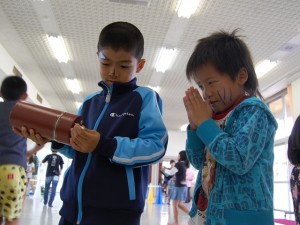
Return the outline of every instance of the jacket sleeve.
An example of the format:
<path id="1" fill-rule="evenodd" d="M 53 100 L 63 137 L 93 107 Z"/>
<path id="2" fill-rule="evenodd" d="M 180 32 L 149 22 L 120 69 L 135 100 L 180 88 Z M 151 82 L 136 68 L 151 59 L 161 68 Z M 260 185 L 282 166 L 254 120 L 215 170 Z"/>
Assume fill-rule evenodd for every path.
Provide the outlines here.
<path id="1" fill-rule="evenodd" d="M 270 119 L 265 109 L 260 108 L 256 106 L 248 106 L 250 107 L 245 107 L 243 111 L 239 113 L 239 118 L 234 122 L 232 134 L 227 133 L 221 130 L 213 119 L 209 119 L 203 122 L 197 129 L 197 134 L 207 146 L 208 150 L 218 163 L 235 173 L 239 175 L 243 175 L 249 171 L 260 157 L 263 151 L 269 151 L 270 154 L 273 154 L 270 149 L 266 149 L 267 143 L 268 143 L 270 148 L 273 148 L 273 142 L 269 143 L 270 142 L 274 137 L 277 126 Z"/>
<path id="2" fill-rule="evenodd" d="M 52 141 L 51 148 L 51 150 L 53 150 L 57 151 L 62 154 L 68 158 L 73 159 L 75 154 L 75 151 L 71 146 L 59 143 L 55 141 Z"/>
<path id="3" fill-rule="evenodd" d="M 134 167 L 148 165 L 157 161 L 162 158 L 165 154 L 167 145 L 168 137 L 167 131 L 165 126 L 163 120 L 161 112 L 161 99 L 157 97 L 156 93 L 152 91 L 143 92 L 143 89 L 139 92 L 143 99 L 140 115 L 138 136 L 133 139 L 126 137 L 119 137 L 121 136 L 114 137 L 114 142 L 109 142 L 110 146 L 102 147 L 101 155 L 102 154 L 106 155 L 111 158 L 111 161 L 117 164 Z M 116 151 L 112 151 L 113 148 Z"/>
<path id="4" fill-rule="evenodd" d="M 190 162 L 193 166 L 195 168 L 199 170 L 202 168 L 202 164 L 204 155 L 204 149 L 205 145 L 197 135 L 196 131 L 193 131 L 189 129 L 189 127 L 188 126 L 187 133 L 186 150 L 187 156 Z"/>
<path id="5" fill-rule="evenodd" d="M 166 168 L 164 171 L 165 174 L 169 176 L 174 176 L 178 171 L 179 170 L 175 167 L 173 167 L 169 169 Z"/>

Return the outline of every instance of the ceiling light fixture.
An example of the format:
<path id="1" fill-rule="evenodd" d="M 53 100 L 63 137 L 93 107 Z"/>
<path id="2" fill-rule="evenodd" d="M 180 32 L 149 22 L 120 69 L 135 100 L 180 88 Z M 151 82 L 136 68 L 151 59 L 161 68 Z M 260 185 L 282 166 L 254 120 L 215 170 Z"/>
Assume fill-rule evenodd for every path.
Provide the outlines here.
<path id="1" fill-rule="evenodd" d="M 67 63 L 70 58 L 65 45 L 63 38 L 61 36 L 57 36 L 49 35 L 47 37 L 52 50 L 55 56 L 60 63 Z"/>
<path id="2" fill-rule="evenodd" d="M 195 12 L 201 0 L 181 0 L 178 2 L 177 9 L 177 13 L 178 17 L 181 17 L 189 19 L 191 15 Z"/>
<path id="3" fill-rule="evenodd" d="M 177 51 L 174 47 L 174 49 L 168 49 L 164 47 L 162 47 L 159 53 L 155 64 L 155 68 L 157 72 L 161 72 L 163 73 L 168 69 L 169 69 L 172 64 L 174 61 L 176 54 L 177 56 Z"/>
<path id="4" fill-rule="evenodd" d="M 81 90 L 80 85 L 77 79 L 76 78 L 72 79 L 66 78 L 66 83 L 69 90 L 74 94 L 79 94 Z"/>
<path id="5" fill-rule="evenodd" d="M 276 61 L 266 60 L 264 60 L 260 62 L 255 67 L 255 71 L 257 75 L 257 77 L 258 79 L 265 75 L 267 73 L 275 67 L 277 66 L 278 62 Z"/>

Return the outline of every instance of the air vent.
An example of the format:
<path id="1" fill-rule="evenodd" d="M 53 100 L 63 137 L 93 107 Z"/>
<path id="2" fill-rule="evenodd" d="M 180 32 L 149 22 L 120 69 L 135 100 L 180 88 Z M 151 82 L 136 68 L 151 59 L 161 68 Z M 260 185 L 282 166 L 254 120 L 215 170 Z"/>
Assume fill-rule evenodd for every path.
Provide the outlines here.
<path id="1" fill-rule="evenodd" d="M 150 5 L 151 0 L 109 0 L 109 2 L 120 3 L 126 4 L 137 5 L 149 7 Z"/>
<path id="2" fill-rule="evenodd" d="M 22 75 L 20 71 L 14 66 L 13 69 L 12 73 L 14 73 L 12 74 L 20 77 L 22 77 Z"/>
<path id="3" fill-rule="evenodd" d="M 38 102 L 42 104 L 43 100 L 42 98 L 38 93 L 36 97 L 36 98 L 38 101 Z"/>
<path id="4" fill-rule="evenodd" d="M 289 52 L 291 52 L 299 46 L 299 45 L 288 43 L 285 44 L 279 48 L 279 50 Z"/>

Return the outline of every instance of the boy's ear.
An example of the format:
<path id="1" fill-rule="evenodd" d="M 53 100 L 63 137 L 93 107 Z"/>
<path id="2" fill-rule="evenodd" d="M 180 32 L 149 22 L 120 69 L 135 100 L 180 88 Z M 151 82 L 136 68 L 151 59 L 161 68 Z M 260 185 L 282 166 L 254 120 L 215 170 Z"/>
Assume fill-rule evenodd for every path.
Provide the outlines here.
<path id="1" fill-rule="evenodd" d="M 144 66 L 146 61 L 144 60 L 146 59 L 141 59 L 137 66 L 136 73 L 138 73 L 142 70 Z"/>
<path id="2" fill-rule="evenodd" d="M 247 68 L 241 68 L 238 73 L 237 81 L 240 85 L 244 85 L 247 81 L 248 79 L 248 73 L 246 69 Z"/>
<path id="3" fill-rule="evenodd" d="M 20 100 L 26 100 L 28 96 L 28 95 L 29 94 L 25 93 L 21 96 Z"/>

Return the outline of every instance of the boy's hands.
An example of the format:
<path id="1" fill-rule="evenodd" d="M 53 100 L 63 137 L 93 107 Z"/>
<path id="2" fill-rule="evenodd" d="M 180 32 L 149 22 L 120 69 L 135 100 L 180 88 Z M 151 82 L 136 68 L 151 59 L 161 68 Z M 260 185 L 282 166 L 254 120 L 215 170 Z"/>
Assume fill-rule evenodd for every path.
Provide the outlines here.
<path id="1" fill-rule="evenodd" d="M 42 137 L 40 134 L 35 132 L 35 130 L 31 129 L 28 130 L 28 128 L 22 125 L 21 130 L 19 130 L 14 127 L 12 128 L 14 132 L 20 135 L 30 139 L 36 143 L 37 145 L 42 146 L 46 143 L 50 141 L 50 140 L 47 139 Z"/>
<path id="2" fill-rule="evenodd" d="M 70 144 L 72 148 L 80 152 L 85 153 L 93 152 L 98 144 L 100 139 L 100 133 L 94 130 L 87 129 L 84 127 L 78 124 L 74 124 L 76 125 L 71 129 L 71 133 Z"/>
<path id="3" fill-rule="evenodd" d="M 188 118 L 190 125 L 190 129 L 193 130 L 197 129 L 198 126 L 203 122 L 208 119 L 212 117 L 212 110 L 210 107 L 204 100 L 200 94 L 198 90 L 193 87 L 191 87 L 186 90 L 185 94 L 186 94 L 183 99 L 184 104 L 187 112 Z"/>
<path id="4" fill-rule="evenodd" d="M 99 142 L 100 138 L 100 133 L 94 130 L 89 130 L 78 124 L 74 124 L 76 125 L 71 129 L 71 133 L 70 144 L 72 148 L 76 150 L 81 152 L 86 153 L 94 151 Z M 43 138 L 40 134 L 35 132 L 36 131 L 32 129 L 28 129 L 28 128 L 23 126 L 20 131 L 17 129 L 13 127 L 13 131 L 18 134 L 25 137 L 30 139 L 40 146 L 42 146 L 46 143 L 50 141 L 49 139 Z"/>

